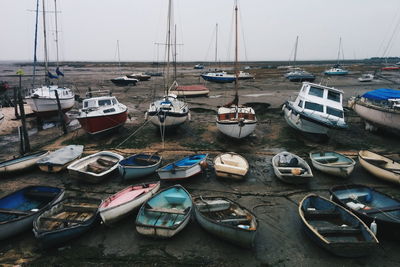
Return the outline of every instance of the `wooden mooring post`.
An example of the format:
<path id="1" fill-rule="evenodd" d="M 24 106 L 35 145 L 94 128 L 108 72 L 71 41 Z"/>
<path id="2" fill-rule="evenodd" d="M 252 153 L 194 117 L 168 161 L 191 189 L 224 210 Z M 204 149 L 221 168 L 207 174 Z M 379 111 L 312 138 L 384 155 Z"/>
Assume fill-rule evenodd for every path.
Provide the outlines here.
<path id="1" fill-rule="evenodd" d="M 58 90 L 55 90 L 55 94 L 58 108 L 59 122 L 61 123 L 63 130 L 64 134 L 67 134 L 68 133 L 66 123 L 64 119 L 64 117 L 62 111 L 60 102 L 58 92 Z"/>
<path id="2" fill-rule="evenodd" d="M 29 138 L 26 126 L 26 121 L 24 107 L 21 90 L 22 90 L 22 75 L 24 75 L 24 71 L 21 69 L 19 69 L 16 74 L 19 75 L 19 83 L 18 96 L 21 121 L 22 126 L 21 127 L 22 133 L 20 138 L 22 143 L 21 148 L 22 149 L 21 154 L 24 154 L 31 151 L 30 146 Z"/>

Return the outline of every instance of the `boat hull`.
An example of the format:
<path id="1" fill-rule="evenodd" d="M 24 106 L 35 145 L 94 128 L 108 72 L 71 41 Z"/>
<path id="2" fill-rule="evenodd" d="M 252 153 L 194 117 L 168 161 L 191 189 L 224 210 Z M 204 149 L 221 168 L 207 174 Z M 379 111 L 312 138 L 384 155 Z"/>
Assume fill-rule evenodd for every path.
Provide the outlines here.
<path id="1" fill-rule="evenodd" d="M 123 112 L 115 114 L 109 115 L 100 116 L 86 117 L 79 117 L 77 118 L 83 129 L 88 133 L 92 135 L 94 135 L 106 132 L 115 129 L 124 125 L 127 119 L 128 115 L 127 109 L 126 108 Z"/>
<path id="2" fill-rule="evenodd" d="M 234 77 L 221 77 L 215 76 L 201 75 L 202 78 L 207 81 L 218 83 L 231 83 L 235 81 L 237 79 Z"/>
<path id="3" fill-rule="evenodd" d="M 120 220 L 128 215 L 133 211 L 141 206 L 145 202 L 149 199 L 158 191 L 160 187 L 160 182 L 156 183 L 146 183 L 147 187 L 151 185 L 151 189 L 139 195 L 135 195 L 129 196 L 130 192 L 134 193 L 134 190 L 139 190 L 139 186 L 143 191 L 143 185 L 130 186 L 126 188 L 104 200 L 100 206 L 99 210 L 100 216 L 105 225 L 109 225 L 116 222 L 116 221 Z M 104 204 L 108 201 L 114 201 L 118 198 L 124 199 L 120 201 L 121 203 L 117 205 L 109 207 L 105 207 Z"/>
<path id="4" fill-rule="evenodd" d="M 284 117 L 289 126 L 299 131 L 311 134 L 322 135 L 326 136 L 328 134 L 329 128 L 321 124 L 312 121 L 300 116 L 299 114 L 294 114 L 294 112 L 285 105 L 284 110 Z"/>
<path id="5" fill-rule="evenodd" d="M 149 175 L 155 172 L 159 167 L 162 161 L 162 157 L 155 156 L 143 154 L 138 154 L 133 156 L 133 157 L 137 156 L 139 157 L 144 156 L 148 159 L 151 157 L 157 159 L 157 163 L 150 165 L 141 166 L 138 164 L 136 165 L 126 164 L 122 161 L 119 163 L 118 168 L 120 174 L 122 178 L 122 179 L 127 180 L 135 179 Z"/>
<path id="6" fill-rule="evenodd" d="M 0 163 L 0 174 L 4 173 L 13 172 L 17 172 L 26 170 L 31 168 L 35 166 L 36 162 L 43 157 L 44 157 L 50 153 L 47 151 L 40 151 L 40 152 L 24 155 L 20 157 L 6 161 Z"/>
<path id="7" fill-rule="evenodd" d="M 32 110 L 36 115 L 44 117 L 54 116 L 58 114 L 58 107 L 57 102 L 55 98 L 43 98 L 37 97 L 39 98 L 26 98 L 26 101 L 30 106 Z M 75 101 L 74 97 L 70 97 L 72 98 L 64 98 L 60 99 L 60 103 L 62 112 L 66 112 L 70 110 L 74 105 Z"/>
<path id="8" fill-rule="evenodd" d="M 388 158 L 387 158 L 369 151 L 360 151 L 358 155 L 358 158 L 361 165 L 362 166 L 370 173 L 376 177 L 386 181 L 398 184 L 400 184 L 400 173 L 396 173 L 392 171 L 376 165 L 371 162 L 368 161 L 368 156 L 371 156 L 372 159 L 379 160 L 379 159 L 386 162 L 390 164 L 392 161 L 394 165 L 396 163 Z M 397 169 L 400 169 L 400 166 L 397 166 Z M 396 168 L 396 165 L 392 166 Z"/>
<path id="9" fill-rule="evenodd" d="M 346 177 L 350 176 L 354 169 L 355 163 L 356 162 L 352 159 L 343 155 L 337 153 L 333 153 L 339 155 L 344 158 L 348 158 L 348 162 L 344 162 L 340 163 L 340 159 L 339 157 L 339 162 L 335 162 L 334 164 L 322 163 L 321 160 L 323 157 L 320 156 L 319 159 L 314 156 L 315 153 L 310 153 L 310 158 L 313 166 L 320 171 L 331 175 L 345 178 Z M 325 155 L 327 154 L 323 152 L 322 152 L 321 153 Z"/>
<path id="10" fill-rule="evenodd" d="M 282 181 L 286 183 L 296 184 L 300 184 L 307 183 L 313 179 L 313 174 L 311 169 L 307 162 L 303 159 L 298 156 L 288 152 L 282 152 L 275 155 L 272 159 L 272 163 L 274 172 L 277 177 Z M 279 166 L 279 161 L 281 156 L 291 156 L 292 158 L 297 159 L 298 164 L 295 166 L 291 166 L 285 167 Z M 293 174 L 292 169 L 298 169 L 300 168 L 304 170 L 303 174 L 297 175 Z"/>
<path id="11" fill-rule="evenodd" d="M 197 175 L 203 171 L 203 166 L 205 165 L 208 154 L 197 154 L 199 155 L 188 156 L 180 160 L 174 162 L 163 167 L 158 169 L 157 172 L 161 180 L 177 180 L 186 179 L 193 176 Z"/>
<path id="12" fill-rule="evenodd" d="M 220 177 L 232 179 L 237 180 L 243 180 L 248 171 L 249 167 L 247 160 L 241 156 L 235 153 L 231 152 L 229 153 L 224 153 L 217 155 L 214 159 L 214 169 L 217 176 Z"/>
<path id="13" fill-rule="evenodd" d="M 219 131 L 228 136 L 233 138 L 238 139 L 244 138 L 248 136 L 253 133 L 256 127 L 257 123 L 256 121 L 249 122 L 245 122 L 243 123 L 240 121 L 233 122 L 217 121 L 216 123 Z"/>
<path id="14" fill-rule="evenodd" d="M 148 115 L 152 124 L 158 127 L 176 127 L 186 122 L 188 118 L 188 113 L 182 113 L 162 112 L 157 114 L 157 112 L 148 112 Z"/>

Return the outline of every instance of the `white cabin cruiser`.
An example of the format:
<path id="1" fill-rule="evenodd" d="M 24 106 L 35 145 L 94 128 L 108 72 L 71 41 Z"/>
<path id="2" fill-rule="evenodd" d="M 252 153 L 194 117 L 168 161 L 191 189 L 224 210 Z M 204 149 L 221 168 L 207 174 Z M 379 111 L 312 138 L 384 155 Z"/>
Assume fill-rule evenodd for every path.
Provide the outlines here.
<path id="1" fill-rule="evenodd" d="M 307 82 L 303 82 L 302 87 L 295 101 L 288 101 L 283 105 L 284 117 L 288 124 L 292 127 L 303 132 L 320 135 L 327 135 L 329 129 L 343 129 L 348 127 L 344 119 L 344 115 L 342 103 L 343 99 L 343 91 L 334 88 Z"/>

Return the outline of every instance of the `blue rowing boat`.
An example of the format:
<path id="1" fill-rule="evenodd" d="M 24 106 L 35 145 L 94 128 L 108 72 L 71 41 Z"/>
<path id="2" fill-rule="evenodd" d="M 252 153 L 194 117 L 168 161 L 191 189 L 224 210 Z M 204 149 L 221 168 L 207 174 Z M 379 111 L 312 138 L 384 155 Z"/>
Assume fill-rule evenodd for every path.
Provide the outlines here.
<path id="1" fill-rule="evenodd" d="M 374 234 L 365 223 L 351 212 L 331 201 L 315 194 L 309 194 L 300 202 L 298 210 L 301 222 L 308 236 L 319 245 L 336 255 L 344 257 L 359 257 L 367 255 L 376 249 L 379 243 Z"/>
<path id="2" fill-rule="evenodd" d="M 155 172 L 160 165 L 163 157 L 157 155 L 139 154 L 134 155 L 126 158 L 120 161 L 118 168 L 120 174 L 124 180 L 129 180 L 138 178 L 146 176 L 151 174 Z"/>
<path id="3" fill-rule="evenodd" d="M 138 213 L 136 220 L 136 228 L 139 233 L 148 236 L 160 238 L 170 238 L 182 230 L 189 222 L 193 205 L 191 195 L 186 190 L 186 189 L 179 185 L 175 185 L 159 192 L 142 205 Z"/>
<path id="4" fill-rule="evenodd" d="M 174 180 L 185 179 L 198 174 L 203 171 L 203 166 L 205 166 L 208 154 L 196 154 L 194 155 L 188 156 L 184 158 L 169 164 L 157 170 L 161 180 Z"/>
<path id="5" fill-rule="evenodd" d="M 377 228 L 377 236 L 380 238 L 395 240 L 400 240 L 400 200 L 394 198 L 388 195 L 367 186 L 354 184 L 346 185 L 336 186 L 330 189 L 333 201 L 352 211 L 355 214 L 367 224 L 370 225 L 375 221 Z"/>
<path id="6" fill-rule="evenodd" d="M 54 203 L 62 199 L 64 193 L 64 189 L 46 186 L 28 186 L 10 194 L 0 199 L 0 240 L 4 239 L 28 229 L 32 228 L 32 222 L 43 212 Z"/>

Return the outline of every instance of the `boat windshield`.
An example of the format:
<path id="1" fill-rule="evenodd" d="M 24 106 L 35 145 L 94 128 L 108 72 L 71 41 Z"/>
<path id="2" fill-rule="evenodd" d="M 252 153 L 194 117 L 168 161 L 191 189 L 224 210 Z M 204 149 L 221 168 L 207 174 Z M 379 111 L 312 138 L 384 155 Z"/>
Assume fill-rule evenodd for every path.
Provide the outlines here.
<path id="1" fill-rule="evenodd" d="M 85 100 L 83 103 L 83 108 L 92 108 L 97 107 L 97 101 L 95 100 Z"/>
<path id="2" fill-rule="evenodd" d="M 327 106 L 327 114 L 335 116 L 341 118 L 343 118 L 343 111 Z"/>
<path id="3" fill-rule="evenodd" d="M 305 104 L 305 109 L 314 110 L 314 111 L 323 112 L 323 105 L 322 105 L 315 103 L 306 101 Z"/>
<path id="4" fill-rule="evenodd" d="M 313 95 L 314 96 L 321 97 L 322 99 L 324 91 L 324 90 L 320 88 L 313 87 L 311 86 L 309 90 L 309 95 Z"/>
<path id="5" fill-rule="evenodd" d="M 98 100 L 98 105 L 100 106 L 104 106 L 111 105 L 111 99 L 104 99 L 102 100 Z"/>
<path id="6" fill-rule="evenodd" d="M 340 93 L 332 91 L 329 90 L 328 93 L 328 99 L 333 101 L 340 102 Z"/>

